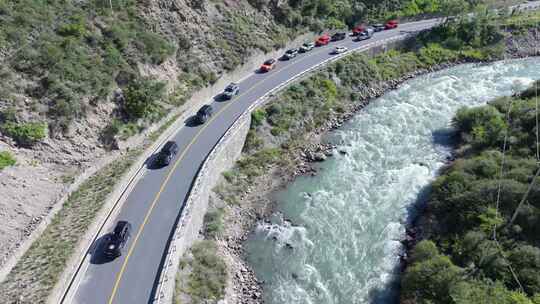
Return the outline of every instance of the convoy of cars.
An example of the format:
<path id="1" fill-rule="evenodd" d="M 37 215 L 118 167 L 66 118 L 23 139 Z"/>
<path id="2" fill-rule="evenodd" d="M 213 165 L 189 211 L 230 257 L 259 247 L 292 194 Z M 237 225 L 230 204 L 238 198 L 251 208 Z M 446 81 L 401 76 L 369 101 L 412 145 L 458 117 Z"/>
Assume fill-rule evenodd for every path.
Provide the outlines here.
<path id="1" fill-rule="evenodd" d="M 104 255 L 109 258 L 115 258 L 121 256 L 123 249 L 131 235 L 132 225 L 126 221 L 119 221 L 112 232 L 104 236 Z M 295 58 L 300 53 L 305 53 L 311 51 L 315 46 L 319 47 L 327 45 L 332 41 L 337 41 L 344 40 L 348 34 L 344 32 L 337 32 L 332 35 L 324 34 L 316 39 L 315 42 L 306 42 L 299 48 L 288 49 L 282 57 L 288 60 Z M 370 39 L 375 32 L 398 28 L 398 20 L 390 20 L 384 24 L 375 24 L 371 26 L 359 25 L 353 28 L 351 35 L 355 37 L 355 41 L 360 41 Z M 156 160 L 160 165 L 165 166 L 170 164 L 178 152 L 178 145 L 173 141 L 168 141 L 163 147 L 157 155 Z M 205 124 L 214 112 L 212 106 L 207 104 L 201 107 L 195 116 L 196 123 Z M 224 99 L 229 100 L 239 93 L 239 85 L 236 83 L 230 83 L 221 94 Z M 276 64 L 276 59 L 267 59 L 261 66 L 259 72 L 268 72 L 274 69 Z M 347 52 L 348 48 L 340 45 L 335 47 L 331 54 L 341 54 Z"/>

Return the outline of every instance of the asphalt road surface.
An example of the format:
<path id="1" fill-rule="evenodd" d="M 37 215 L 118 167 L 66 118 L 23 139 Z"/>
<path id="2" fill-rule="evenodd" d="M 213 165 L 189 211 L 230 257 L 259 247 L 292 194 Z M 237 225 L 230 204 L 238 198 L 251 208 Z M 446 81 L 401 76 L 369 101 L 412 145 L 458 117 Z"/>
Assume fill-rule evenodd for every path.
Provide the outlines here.
<path id="1" fill-rule="evenodd" d="M 263 74 L 256 73 L 240 82 L 240 94 L 228 101 L 210 101 L 215 111 L 211 121 L 203 125 L 193 126 L 189 122 L 176 133 L 174 140 L 179 144 L 179 153 L 169 166 L 161 168 L 154 168 L 150 165 L 134 187 L 114 221 L 128 220 L 133 226 L 132 236 L 124 249 L 121 257 L 111 261 L 102 256 L 101 237 L 96 241 L 90 253 L 90 263 L 78 276 L 82 279 L 71 287 L 74 294 L 74 303 L 86 304 L 117 303 L 127 304 L 152 303 L 154 290 L 160 275 L 161 263 L 165 256 L 168 242 L 189 193 L 191 185 L 201 165 L 214 146 L 233 123 L 248 107 L 267 92 L 285 82 L 300 73 L 329 58 L 335 46 L 340 45 L 355 49 L 374 41 L 380 41 L 394 37 L 405 32 L 415 32 L 433 27 L 438 22 L 434 19 L 400 25 L 399 28 L 375 33 L 372 39 L 354 43 L 350 37 L 323 47 L 317 47 L 288 61 L 278 61 L 274 70 Z"/>

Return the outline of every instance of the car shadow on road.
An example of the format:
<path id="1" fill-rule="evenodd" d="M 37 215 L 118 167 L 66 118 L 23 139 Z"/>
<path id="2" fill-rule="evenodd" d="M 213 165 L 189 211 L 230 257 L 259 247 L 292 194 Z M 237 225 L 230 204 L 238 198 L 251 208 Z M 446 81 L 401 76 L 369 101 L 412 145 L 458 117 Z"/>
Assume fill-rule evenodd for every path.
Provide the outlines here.
<path id="1" fill-rule="evenodd" d="M 213 98 L 214 101 L 217 102 L 224 102 L 228 100 L 224 95 L 220 93 L 220 94 L 215 95 Z"/>
<path id="2" fill-rule="evenodd" d="M 284 56 L 279 57 L 278 60 L 284 62 L 291 60 L 287 57 L 283 55 Z"/>
<path id="3" fill-rule="evenodd" d="M 258 74 L 264 74 L 268 73 L 267 71 L 263 71 L 259 68 L 253 71 L 255 72 L 253 73 Z"/>
<path id="4" fill-rule="evenodd" d="M 185 125 L 185 126 L 190 127 L 197 127 L 201 124 L 200 123 L 197 118 L 196 115 L 194 115 L 188 118 L 184 121 Z"/>
<path id="5" fill-rule="evenodd" d="M 106 245 L 105 239 L 111 234 L 106 234 L 97 239 L 92 245 L 93 246 L 89 249 L 89 253 L 91 256 L 90 263 L 95 265 L 99 265 L 103 264 L 108 263 L 114 260 L 114 258 L 108 257 L 104 254 L 104 250 Z"/>

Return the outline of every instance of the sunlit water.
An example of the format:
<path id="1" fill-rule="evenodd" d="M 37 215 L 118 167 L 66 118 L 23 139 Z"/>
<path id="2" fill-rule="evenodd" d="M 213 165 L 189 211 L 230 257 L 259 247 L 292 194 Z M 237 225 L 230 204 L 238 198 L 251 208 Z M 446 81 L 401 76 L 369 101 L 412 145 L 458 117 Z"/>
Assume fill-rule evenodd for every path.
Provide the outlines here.
<path id="1" fill-rule="evenodd" d="M 422 191 L 432 181 L 450 153 L 448 145 L 451 118 L 460 107 L 480 105 L 496 97 L 511 94 L 516 85 L 522 88 L 540 77 L 540 58 L 479 66 L 464 65 L 409 81 L 396 91 L 390 92 L 373 102 L 345 126 L 331 134 L 328 139 L 338 145 L 339 149 L 347 151 L 347 155 L 337 155 L 322 164 L 320 172 L 316 177 L 299 178 L 282 193 L 277 195 L 279 213 L 272 217 L 271 224 L 259 224 L 246 246 L 249 262 L 260 280 L 264 280 L 264 298 L 266 303 L 278 304 L 307 303 L 334 304 L 363 303 L 394 303 L 397 298 L 397 283 L 399 279 L 399 253 L 403 250 L 399 241 L 404 235 L 404 227 L 420 198 Z"/>

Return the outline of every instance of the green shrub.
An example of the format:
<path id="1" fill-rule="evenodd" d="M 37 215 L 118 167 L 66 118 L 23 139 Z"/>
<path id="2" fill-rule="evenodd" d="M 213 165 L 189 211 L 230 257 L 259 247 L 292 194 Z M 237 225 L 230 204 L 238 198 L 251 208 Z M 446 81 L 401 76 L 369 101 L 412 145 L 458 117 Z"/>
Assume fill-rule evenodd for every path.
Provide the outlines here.
<path id="1" fill-rule="evenodd" d="M 458 111 L 453 121 L 454 124 L 461 133 L 465 135 L 464 137 L 467 142 L 472 144 L 477 147 L 492 146 L 500 143 L 503 138 L 507 126 L 502 114 L 493 107 L 491 106 L 484 106 L 486 107 L 469 108 L 463 108 Z"/>
<path id="2" fill-rule="evenodd" d="M 266 111 L 263 109 L 255 109 L 251 114 L 251 126 L 252 128 L 255 127 L 262 125 L 266 117 Z"/>
<path id="3" fill-rule="evenodd" d="M 57 31 L 59 35 L 63 36 L 67 36 L 82 37 L 85 35 L 86 31 L 86 27 L 84 23 L 84 19 L 80 17 L 81 18 L 78 18 L 77 22 L 72 23 L 64 24 L 59 27 Z"/>
<path id="4" fill-rule="evenodd" d="M 440 44 L 431 43 L 426 46 L 420 49 L 419 54 L 419 59 L 427 65 L 429 66 L 446 62 L 451 62 L 457 59 L 457 53 L 451 50 L 443 48 Z"/>
<path id="5" fill-rule="evenodd" d="M 124 107 L 126 112 L 131 119 L 146 118 L 159 110 L 158 101 L 163 98 L 165 85 L 164 83 L 147 78 L 139 78 L 129 84 L 124 91 L 125 103 Z"/>
<path id="6" fill-rule="evenodd" d="M 12 138 L 18 145 L 28 146 L 32 145 L 46 137 L 47 123 L 38 123 L 34 122 L 26 123 L 19 123 L 9 122 L 1 125 L 0 130 L 6 135 Z"/>
<path id="7" fill-rule="evenodd" d="M 16 160 L 9 151 L 0 151 L 0 170 L 1 170 L 9 166 L 12 166 L 16 164 Z"/>

